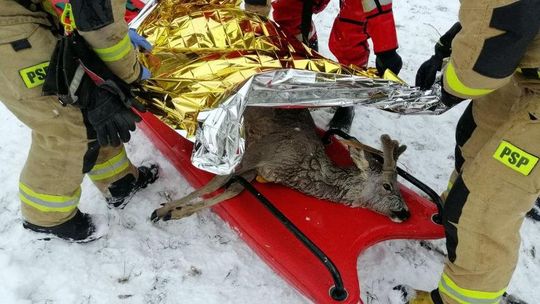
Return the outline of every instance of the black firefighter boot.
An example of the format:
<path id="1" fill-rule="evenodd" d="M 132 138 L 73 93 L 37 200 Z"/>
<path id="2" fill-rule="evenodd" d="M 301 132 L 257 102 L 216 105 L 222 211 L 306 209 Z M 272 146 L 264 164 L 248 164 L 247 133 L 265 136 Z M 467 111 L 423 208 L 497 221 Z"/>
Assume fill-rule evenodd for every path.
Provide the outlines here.
<path id="1" fill-rule="evenodd" d="M 349 133 L 354 117 L 355 112 L 353 106 L 349 106 L 345 107 L 338 107 L 328 126 L 329 129 L 338 129 L 346 133 Z"/>
<path id="2" fill-rule="evenodd" d="M 154 183 L 159 177 L 159 167 L 155 164 L 153 164 L 148 167 L 144 166 L 137 167 L 139 175 L 137 181 L 132 174 L 128 174 L 119 180 L 113 183 L 109 187 L 109 191 L 111 196 L 106 198 L 109 207 L 123 209 L 135 193 L 141 189 L 146 188 L 150 184 Z"/>
<path id="3" fill-rule="evenodd" d="M 45 237 L 41 240 L 49 240 L 56 237 L 72 242 L 83 243 L 89 242 L 97 239 L 103 234 L 97 233 L 97 229 L 90 215 L 83 213 L 79 210 L 77 210 L 76 215 L 69 220 L 59 225 L 50 227 L 43 227 L 24 221 L 22 226 L 26 229 L 36 232 L 50 235 L 50 237 Z"/>
<path id="4" fill-rule="evenodd" d="M 411 287 L 406 285 L 398 285 L 392 289 L 396 291 L 401 295 L 401 299 L 406 302 L 403 304 L 442 304 L 443 302 L 438 290 L 434 290 L 430 292 L 424 291 L 415 290 Z M 515 296 L 509 294 L 505 292 L 502 297 L 499 304 L 529 304 Z"/>
<path id="5" fill-rule="evenodd" d="M 535 221 L 540 221 L 540 196 L 538 199 L 537 197 L 535 204 L 531 210 L 526 214 L 526 216 Z"/>

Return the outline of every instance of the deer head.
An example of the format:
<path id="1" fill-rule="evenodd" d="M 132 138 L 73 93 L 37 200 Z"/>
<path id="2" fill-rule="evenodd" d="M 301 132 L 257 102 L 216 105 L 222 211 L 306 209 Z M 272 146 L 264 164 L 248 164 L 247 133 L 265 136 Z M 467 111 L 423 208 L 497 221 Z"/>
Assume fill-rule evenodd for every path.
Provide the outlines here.
<path id="1" fill-rule="evenodd" d="M 392 139 L 386 134 L 381 136 L 382 147 L 383 149 L 382 153 L 372 148 L 367 151 L 366 147 L 357 141 L 344 141 L 349 147 L 350 155 L 354 163 L 359 170 L 359 181 L 364 181 L 352 186 L 351 189 L 347 194 L 348 200 L 353 202 L 350 204 L 355 207 L 364 207 L 387 216 L 392 220 L 396 222 L 401 222 L 409 218 L 410 214 L 408 208 L 401 195 L 397 179 L 397 167 L 396 163 L 398 158 L 406 149 L 405 145 L 399 145 L 398 141 Z M 383 158 L 383 163 L 379 162 L 373 154 L 382 154 Z"/>

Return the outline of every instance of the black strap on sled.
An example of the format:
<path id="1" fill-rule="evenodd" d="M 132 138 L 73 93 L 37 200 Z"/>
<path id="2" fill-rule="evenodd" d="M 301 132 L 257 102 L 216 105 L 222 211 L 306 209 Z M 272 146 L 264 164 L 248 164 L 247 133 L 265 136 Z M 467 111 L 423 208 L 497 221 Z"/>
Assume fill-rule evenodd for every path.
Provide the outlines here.
<path id="1" fill-rule="evenodd" d="M 432 219 L 434 223 L 441 225 L 442 223 L 443 204 L 442 200 L 438 194 L 432 189 L 428 186 L 401 168 L 397 166 L 397 173 L 406 180 L 410 182 L 429 196 L 431 200 L 437 207 L 438 213 L 434 215 Z M 322 139 L 323 143 L 326 144 L 330 143 L 330 136 L 337 135 L 342 138 L 349 140 L 358 140 L 340 129 L 330 129 L 326 131 Z M 383 160 L 381 156 L 377 154 L 371 154 L 377 159 L 382 162 Z"/>
<path id="2" fill-rule="evenodd" d="M 248 181 L 240 176 L 236 175 L 231 178 L 226 187 L 233 183 L 237 183 L 241 185 L 262 204 L 308 249 L 312 252 L 317 259 L 324 265 L 332 277 L 334 284 L 330 289 L 329 294 L 334 301 L 343 301 L 347 299 L 348 293 L 345 287 L 339 270 L 327 255 L 297 227 L 277 208 L 260 192 Z M 436 205 L 439 213 L 435 214 L 432 219 L 436 224 L 442 224 L 442 201 L 435 191 L 402 169 L 397 166 L 397 171 L 399 175 L 426 193 Z M 323 143 L 328 144 L 331 136 L 336 135 L 349 140 L 356 140 L 356 139 L 340 129 L 330 129 L 324 135 L 322 139 Z M 381 156 L 377 154 L 372 154 L 382 162 Z"/>
<path id="3" fill-rule="evenodd" d="M 348 293 L 344 286 L 344 284 L 340 273 L 338 269 L 328 256 L 296 226 L 277 208 L 261 193 L 248 181 L 239 175 L 235 175 L 231 179 L 228 184 L 229 185 L 233 183 L 239 183 L 274 215 L 301 243 L 314 254 L 317 259 L 324 265 L 331 275 L 334 282 L 334 284 L 329 291 L 329 295 L 336 301 L 343 301 L 348 298 Z"/>

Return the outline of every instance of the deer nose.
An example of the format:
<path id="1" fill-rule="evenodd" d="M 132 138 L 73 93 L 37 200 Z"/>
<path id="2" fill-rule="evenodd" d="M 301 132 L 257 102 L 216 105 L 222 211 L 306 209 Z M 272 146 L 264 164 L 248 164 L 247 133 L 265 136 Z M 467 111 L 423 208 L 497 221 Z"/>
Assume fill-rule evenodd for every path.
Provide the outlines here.
<path id="1" fill-rule="evenodd" d="M 396 222 L 402 222 L 406 220 L 410 217 L 410 212 L 406 209 L 402 209 L 398 211 L 392 211 L 391 219 Z"/>

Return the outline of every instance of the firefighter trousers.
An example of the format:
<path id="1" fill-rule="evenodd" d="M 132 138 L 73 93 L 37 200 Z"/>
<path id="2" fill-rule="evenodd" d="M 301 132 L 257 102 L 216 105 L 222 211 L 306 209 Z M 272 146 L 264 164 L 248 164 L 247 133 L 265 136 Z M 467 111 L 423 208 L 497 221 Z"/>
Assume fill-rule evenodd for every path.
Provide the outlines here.
<path id="1" fill-rule="evenodd" d="M 80 185 L 84 177 L 83 168 L 85 158 L 91 162 L 89 176 L 104 195 L 108 196 L 108 185 L 130 173 L 137 178 L 139 173 L 127 157 L 123 146 L 100 148 L 97 157 L 88 157 L 89 147 L 94 145 L 95 139 L 89 139 L 92 130 L 86 126 L 82 110 L 72 106 L 62 106 L 55 96 L 41 96 L 41 88 L 49 61 L 56 43 L 56 39 L 49 29 L 35 23 L 27 22 L 25 18 L 20 17 L 21 24 L 0 25 L 0 99 L 9 110 L 22 122 L 31 129 L 32 142 L 27 160 L 20 176 L 19 191 L 23 217 L 32 224 L 47 227 L 58 225 L 68 220 L 75 215 L 81 192 Z"/>
<path id="2" fill-rule="evenodd" d="M 370 50 L 368 42 L 369 37 L 366 32 L 366 28 L 367 24 L 366 17 L 359 13 L 363 11 L 362 5 L 361 1 L 343 1 L 343 7 L 340 11 L 340 15 L 334 20 L 329 39 L 329 47 L 339 63 L 346 65 L 352 64 L 361 67 L 366 67 L 369 58 Z M 301 30 L 303 1 L 299 0 L 272 0 L 273 14 L 273 18 L 287 34 L 297 37 L 301 36 Z M 313 13 L 317 13 L 323 10 L 329 2 L 328 0 L 314 1 Z M 316 36 L 316 30 L 312 22 L 310 36 Z"/>
<path id="3" fill-rule="evenodd" d="M 526 80 L 517 76 L 508 85 L 486 96 L 472 101 L 461 117 L 456 130 L 456 168 L 452 185 L 445 202 L 443 219 L 447 242 L 448 256 L 438 288 L 441 303 L 498 303 L 509 283 L 517 262 L 520 243 L 519 231 L 526 213 L 533 205 L 540 191 L 540 167 L 538 163 L 540 155 L 540 143 L 537 139 L 540 135 L 540 81 Z"/>

